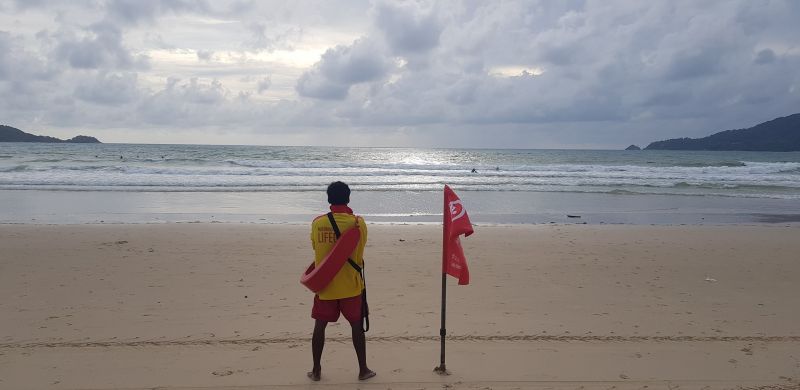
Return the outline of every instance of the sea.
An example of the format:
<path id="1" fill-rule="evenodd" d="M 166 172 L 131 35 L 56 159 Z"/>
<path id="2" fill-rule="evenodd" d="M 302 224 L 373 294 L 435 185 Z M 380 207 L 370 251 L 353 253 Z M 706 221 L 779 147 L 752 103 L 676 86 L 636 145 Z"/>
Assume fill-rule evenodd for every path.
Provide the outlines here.
<path id="1" fill-rule="evenodd" d="M 337 179 L 351 185 L 351 206 L 368 220 L 377 223 L 441 223 L 442 189 L 447 184 L 460 195 L 473 222 L 480 224 L 547 224 L 551 223 L 624 224 L 660 224 L 797 223 L 800 219 L 800 152 L 782 153 L 770 152 L 466 149 L 305 147 L 204 145 L 86 144 L 0 143 L 0 223 L 82 224 L 89 223 L 225 222 L 248 223 L 304 223 L 327 209 L 325 187 Z"/>

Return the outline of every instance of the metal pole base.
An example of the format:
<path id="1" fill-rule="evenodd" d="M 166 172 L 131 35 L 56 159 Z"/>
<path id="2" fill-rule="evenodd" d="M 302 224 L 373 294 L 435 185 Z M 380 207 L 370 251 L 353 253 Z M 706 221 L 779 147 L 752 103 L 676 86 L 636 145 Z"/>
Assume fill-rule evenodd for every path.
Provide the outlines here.
<path id="1" fill-rule="evenodd" d="M 435 367 L 433 371 L 440 375 L 445 376 L 451 375 L 451 373 L 446 369 L 445 365 L 440 365 L 442 366 Z"/>

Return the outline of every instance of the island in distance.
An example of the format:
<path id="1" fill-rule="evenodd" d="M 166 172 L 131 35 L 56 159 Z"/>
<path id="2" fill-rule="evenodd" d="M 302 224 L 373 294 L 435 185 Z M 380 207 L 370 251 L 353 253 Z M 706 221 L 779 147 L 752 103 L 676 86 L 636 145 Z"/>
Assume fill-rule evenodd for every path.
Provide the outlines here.
<path id="1" fill-rule="evenodd" d="M 680 138 L 654 142 L 648 145 L 644 150 L 698 150 L 721 151 L 770 151 L 781 152 L 800 151 L 800 113 L 771 120 L 746 129 L 729 130 L 716 133 L 707 137 L 694 139 L 690 138 Z"/>
<path id="2" fill-rule="evenodd" d="M 0 142 L 26 142 L 49 143 L 102 143 L 97 139 L 90 136 L 79 135 L 67 140 L 62 140 L 57 138 L 46 136 L 40 136 L 27 133 L 19 129 L 10 126 L 0 125 Z"/>
<path id="3" fill-rule="evenodd" d="M 633 144 L 629 146 L 624 150 L 628 151 L 632 151 L 630 150 L 638 151 L 642 149 L 638 146 Z"/>

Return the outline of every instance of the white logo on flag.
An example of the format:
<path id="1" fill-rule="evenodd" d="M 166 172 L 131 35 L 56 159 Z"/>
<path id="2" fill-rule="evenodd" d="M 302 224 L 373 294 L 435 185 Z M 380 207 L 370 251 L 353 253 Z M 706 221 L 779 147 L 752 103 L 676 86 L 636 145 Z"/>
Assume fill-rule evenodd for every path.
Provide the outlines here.
<path id="1" fill-rule="evenodd" d="M 460 200 L 454 200 L 449 203 L 449 207 L 451 216 L 451 223 L 465 215 L 465 210 Z"/>
<path id="2" fill-rule="evenodd" d="M 449 266 L 454 269 L 460 271 L 462 268 L 461 262 L 459 256 L 455 255 L 457 254 L 450 254 L 450 259 Z"/>

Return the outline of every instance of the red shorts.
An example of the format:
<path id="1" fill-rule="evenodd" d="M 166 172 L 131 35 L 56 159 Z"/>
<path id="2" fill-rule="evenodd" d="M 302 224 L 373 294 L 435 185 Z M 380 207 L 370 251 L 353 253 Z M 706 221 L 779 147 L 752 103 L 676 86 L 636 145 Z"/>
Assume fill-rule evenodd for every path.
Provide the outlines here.
<path id="1" fill-rule="evenodd" d="M 315 319 L 330 322 L 334 322 L 338 321 L 340 312 L 348 322 L 361 322 L 361 308 L 362 296 L 358 295 L 353 297 L 335 300 L 321 300 L 315 294 L 311 317 Z"/>

